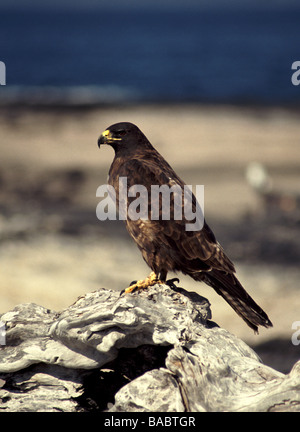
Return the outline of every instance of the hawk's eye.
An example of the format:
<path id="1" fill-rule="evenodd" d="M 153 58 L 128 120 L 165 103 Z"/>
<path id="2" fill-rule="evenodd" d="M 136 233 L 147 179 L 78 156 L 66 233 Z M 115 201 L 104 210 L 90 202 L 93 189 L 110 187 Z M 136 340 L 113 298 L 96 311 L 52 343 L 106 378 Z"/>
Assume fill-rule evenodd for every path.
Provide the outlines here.
<path id="1" fill-rule="evenodd" d="M 121 130 L 117 132 L 117 135 L 121 137 L 126 135 L 127 131 L 126 133 L 126 130 Z"/>

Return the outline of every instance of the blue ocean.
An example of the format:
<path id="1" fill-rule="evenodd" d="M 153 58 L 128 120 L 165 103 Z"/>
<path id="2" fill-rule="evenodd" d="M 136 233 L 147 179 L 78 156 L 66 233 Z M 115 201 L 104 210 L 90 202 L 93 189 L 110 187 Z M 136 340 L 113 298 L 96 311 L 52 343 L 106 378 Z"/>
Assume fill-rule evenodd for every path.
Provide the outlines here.
<path id="1" fill-rule="evenodd" d="M 85 104 L 132 102 L 162 102 L 179 103 L 184 102 L 217 103 L 285 104 L 298 104 L 300 100 L 300 86 L 293 85 L 291 81 L 292 72 L 291 66 L 294 61 L 300 61 L 300 9 L 248 10 L 209 9 L 205 10 L 102 10 L 98 8 L 94 10 L 0 10 L 0 60 L 6 64 L 6 86 L 0 86 L 0 104 L 13 103 L 11 102 Z"/>

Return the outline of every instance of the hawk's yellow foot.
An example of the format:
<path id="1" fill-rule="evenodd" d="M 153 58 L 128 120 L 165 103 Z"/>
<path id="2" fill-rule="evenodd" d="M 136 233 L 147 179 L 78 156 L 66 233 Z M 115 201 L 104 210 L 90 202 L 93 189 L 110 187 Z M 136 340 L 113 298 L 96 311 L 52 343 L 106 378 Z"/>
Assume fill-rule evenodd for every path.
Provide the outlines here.
<path id="1" fill-rule="evenodd" d="M 158 275 L 157 275 L 153 272 L 151 272 L 149 276 L 146 279 L 137 281 L 137 282 L 132 285 L 124 290 L 125 294 L 135 292 L 133 291 L 149 288 L 147 287 L 152 286 L 158 283 L 162 283 L 162 281 L 160 281 Z"/>

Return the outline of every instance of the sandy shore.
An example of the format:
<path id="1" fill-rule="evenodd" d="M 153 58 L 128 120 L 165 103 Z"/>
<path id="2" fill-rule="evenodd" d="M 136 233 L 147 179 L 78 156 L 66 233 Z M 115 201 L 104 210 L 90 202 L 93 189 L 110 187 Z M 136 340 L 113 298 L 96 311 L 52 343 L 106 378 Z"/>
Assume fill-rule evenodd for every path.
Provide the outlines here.
<path id="1" fill-rule="evenodd" d="M 107 173 L 114 153 L 110 147 L 97 149 L 97 138 L 106 127 L 118 121 L 130 121 L 137 124 L 188 185 L 205 184 L 205 216 L 217 237 L 236 264 L 239 278 L 253 297 L 268 313 L 274 325 L 274 329 L 261 331 L 260 336 L 255 336 L 218 295 L 204 284 L 197 284 L 187 277 L 180 277 L 180 285 L 187 289 L 197 291 L 211 301 L 214 321 L 253 345 L 263 344 L 261 352 L 272 366 L 279 361 L 281 370 L 287 371 L 300 355 L 299 347 L 291 345 L 292 323 L 300 320 L 299 269 L 300 249 L 296 239 L 299 234 L 299 221 L 292 217 L 292 212 L 280 214 L 275 218 L 267 217 L 260 198 L 246 181 L 245 171 L 249 163 L 257 160 L 269 170 L 275 189 L 288 193 L 299 193 L 300 130 L 299 113 L 281 108 L 260 108 L 185 106 L 132 106 L 88 109 L 29 109 L 1 108 L 0 225 L 0 290 L 1 294 L 0 313 L 10 310 L 18 303 L 34 302 L 55 310 L 60 310 L 72 303 L 79 295 L 103 286 L 118 290 L 123 289 L 132 280 L 146 276 L 148 270 L 135 246 L 119 222 L 102 223 L 97 220 L 95 213 L 97 203 L 96 190 L 99 185 L 106 183 Z M 286 361 L 277 354 L 286 352 Z"/>

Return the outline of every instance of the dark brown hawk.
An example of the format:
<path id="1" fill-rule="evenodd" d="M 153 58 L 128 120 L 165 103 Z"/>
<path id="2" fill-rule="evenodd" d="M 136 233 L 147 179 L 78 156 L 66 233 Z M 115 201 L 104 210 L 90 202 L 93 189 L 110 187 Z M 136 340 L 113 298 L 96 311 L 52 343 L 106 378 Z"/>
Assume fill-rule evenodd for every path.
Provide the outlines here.
<path id="1" fill-rule="evenodd" d="M 138 127 L 131 123 L 125 122 L 112 125 L 103 132 L 98 141 L 98 146 L 105 144 L 112 146 L 115 152 L 115 156 L 109 171 L 109 178 L 108 183 L 115 189 L 117 205 L 119 205 L 119 177 L 127 178 L 127 189 L 135 185 L 143 185 L 149 193 L 147 207 L 148 218 L 133 220 L 127 215 L 125 222 L 127 230 L 134 240 L 141 252 L 144 259 L 152 271 L 149 277 L 134 284 L 125 290 L 126 293 L 153 285 L 158 282 L 166 282 L 168 272 L 175 272 L 179 271 L 190 276 L 197 281 L 203 281 L 215 289 L 244 320 L 256 332 L 259 325 L 268 327 L 273 325 L 266 314 L 256 303 L 245 290 L 236 277 L 234 265 L 228 257 L 205 221 L 202 229 L 195 231 L 186 231 L 186 224 L 191 221 L 186 220 L 183 211 L 181 219 L 174 218 L 174 196 L 170 201 L 170 219 L 165 221 L 161 214 L 161 200 L 159 206 L 159 217 L 154 220 L 151 216 L 151 185 L 166 185 L 170 187 L 175 184 L 184 189 L 185 184 L 152 145 Z M 196 197 L 192 194 L 193 208 L 197 205 Z M 128 198 L 128 207 L 134 198 Z"/>

